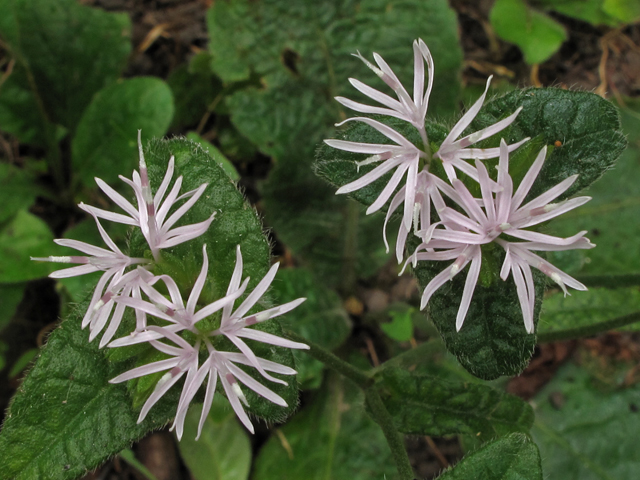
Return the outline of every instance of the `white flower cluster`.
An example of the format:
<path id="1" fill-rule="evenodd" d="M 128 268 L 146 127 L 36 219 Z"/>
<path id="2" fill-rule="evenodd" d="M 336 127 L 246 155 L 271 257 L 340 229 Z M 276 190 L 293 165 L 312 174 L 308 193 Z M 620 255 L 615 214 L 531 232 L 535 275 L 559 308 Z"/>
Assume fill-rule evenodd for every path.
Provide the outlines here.
<path id="1" fill-rule="evenodd" d="M 89 326 L 91 342 L 106 326 L 99 346 L 119 347 L 147 342 L 169 358 L 133 369 L 111 380 L 115 383 L 165 371 L 141 410 L 138 423 L 142 421 L 156 402 L 187 373 L 173 425 L 180 439 L 189 404 L 208 376 L 203 408 L 198 429 L 198 438 L 211 406 L 218 380 L 238 417 L 252 434 L 254 429 L 242 405 L 249 406 L 240 384 L 278 405 L 287 406 L 285 400 L 245 372 L 239 365 L 253 367 L 267 380 L 286 385 L 284 381 L 269 374 L 295 375 L 295 371 L 288 367 L 256 356 L 243 339 L 247 339 L 288 348 L 305 349 L 309 347 L 250 327 L 291 311 L 303 302 L 303 298 L 254 314 L 249 313 L 271 285 L 279 267 L 276 263 L 234 311 L 234 302 L 245 294 L 249 278 L 242 280 L 243 262 L 239 245 L 236 251 L 236 263 L 225 297 L 200 308 L 198 301 L 206 282 L 209 265 L 206 246 L 202 249 L 203 261 L 200 273 L 192 287 L 186 305 L 176 282 L 169 275 L 154 275 L 153 267 L 162 250 L 196 238 L 206 232 L 214 218 L 215 213 L 202 223 L 173 227 L 204 193 L 207 184 L 180 195 L 182 177 L 178 177 L 167 195 L 174 171 L 174 156 L 169 161 L 166 174 L 154 197 L 151 191 L 139 133 L 138 138 L 140 172 L 134 171 L 131 179 L 119 177 L 132 188 L 137 202 L 137 208 L 104 182 L 96 177 L 99 188 L 127 214 L 115 213 L 83 204 L 78 205 L 94 217 L 102 238 L 110 250 L 94 246 L 77 240 L 63 239 L 54 240 L 59 245 L 74 248 L 88 256 L 79 256 L 32 258 L 32 260 L 80 264 L 51 274 L 52 278 L 62 278 L 103 271 L 83 320 L 82 327 Z M 132 258 L 122 253 L 104 229 L 99 218 L 140 228 L 155 260 Z M 135 330 L 125 337 L 113 340 L 127 307 L 134 309 L 136 320 Z M 199 330 L 199 322 L 220 311 L 220 326 L 212 331 Z M 217 338 L 224 337 L 236 347 L 237 351 L 226 351 L 215 348 Z M 168 299 L 158 290 L 169 291 Z M 183 337 L 179 333 L 184 331 L 192 333 Z M 165 289 L 155 288 L 160 281 Z M 196 339 L 189 343 L 185 337 Z"/>
<path id="2" fill-rule="evenodd" d="M 533 334 L 535 293 L 531 267 L 537 268 L 558 284 L 567 295 L 566 285 L 579 290 L 586 290 L 585 286 L 532 252 L 591 248 L 595 246 L 585 237 L 586 231 L 568 238 L 555 237 L 526 229 L 558 216 L 587 202 L 590 197 L 580 197 L 556 203 L 551 203 L 571 187 L 578 175 L 570 177 L 529 202 L 523 203 L 544 163 L 547 149 L 543 148 L 514 193 L 514 186 L 509 171 L 509 154 L 529 139 L 509 145 L 503 140 L 498 148 L 469 148 L 474 144 L 501 132 L 515 120 L 522 107 L 493 125 L 460 138 L 481 109 L 490 84 L 489 78 L 484 92 L 453 127 L 436 152 L 432 156 L 425 126 L 425 117 L 433 82 L 434 66 L 431 54 L 422 39 L 413 43 L 414 61 L 414 86 L 412 99 L 385 61 L 374 52 L 377 67 L 358 55 L 397 95 L 397 100 L 354 79 L 349 80 L 355 88 L 385 107 L 370 106 L 340 97 L 335 98 L 342 104 L 358 112 L 390 116 L 407 121 L 418 130 L 423 145 L 416 146 L 399 133 L 380 121 L 365 117 L 351 118 L 336 125 L 357 120 L 370 126 L 396 144 L 373 144 L 331 139 L 325 141 L 329 146 L 346 151 L 371 155 L 356 165 L 379 164 L 359 179 L 338 188 L 337 194 L 353 192 L 371 183 L 395 169 L 388 183 L 368 209 L 367 214 L 378 211 L 390 200 L 385 223 L 384 240 L 387 247 L 386 222 L 404 201 L 404 211 L 396 246 L 397 261 L 402 263 L 406 240 L 412 231 L 422 242 L 408 260 L 415 264 L 419 261 L 454 261 L 427 285 L 422 295 L 421 308 L 425 308 L 434 292 L 470 264 L 456 321 L 456 330 L 460 330 L 466 316 L 481 269 L 482 245 L 496 242 L 507 253 L 499 276 L 504 280 L 513 275 L 527 332 Z M 457 170 L 479 184 L 482 198 L 474 198 L 463 182 L 457 179 Z M 442 163 L 448 182 L 429 172 L 429 163 L 438 160 Z M 481 160 L 499 158 L 496 179 L 492 179 Z M 438 220 L 432 223 L 432 204 Z M 425 72 L 428 76 L 428 83 L 425 91 Z"/>

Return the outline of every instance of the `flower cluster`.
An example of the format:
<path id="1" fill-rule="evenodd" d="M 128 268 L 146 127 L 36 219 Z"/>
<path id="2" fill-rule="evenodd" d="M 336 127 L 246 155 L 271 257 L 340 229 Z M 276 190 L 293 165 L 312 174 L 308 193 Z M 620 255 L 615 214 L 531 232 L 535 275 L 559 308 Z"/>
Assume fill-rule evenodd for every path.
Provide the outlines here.
<path id="1" fill-rule="evenodd" d="M 423 145 L 416 145 L 398 132 L 379 120 L 365 117 L 350 118 L 338 124 L 355 121 L 369 125 L 395 144 L 374 144 L 330 139 L 325 141 L 329 146 L 346 151 L 370 155 L 356 165 L 378 164 L 373 169 L 358 179 L 339 188 L 337 194 L 353 192 L 370 184 L 393 170 L 390 180 L 367 210 L 367 214 L 380 210 L 390 199 L 382 235 L 387 249 L 386 226 L 392 214 L 404 203 L 404 209 L 396 246 L 397 261 L 402 262 L 407 238 L 412 233 L 422 241 L 407 261 L 415 266 L 418 261 L 454 261 L 432 279 L 422 294 L 421 308 L 425 308 L 434 292 L 469 265 L 467 276 L 456 320 L 456 330 L 462 328 L 481 269 L 483 246 L 494 242 L 505 250 L 505 258 L 500 273 L 501 280 L 506 280 L 511 272 L 516 287 L 527 332 L 533 334 L 535 293 L 531 267 L 538 269 L 559 285 L 566 295 L 568 286 L 580 290 L 586 290 L 585 286 L 532 252 L 593 248 L 593 244 L 581 232 L 569 238 L 554 237 L 529 229 L 579 206 L 591 199 L 583 197 L 552 203 L 572 186 L 578 176 L 572 176 L 530 201 L 524 203 L 545 161 L 547 148 L 542 149 L 514 193 L 513 181 L 509 173 L 509 154 L 526 142 L 528 138 L 509 145 L 503 140 L 497 148 L 472 148 L 474 144 L 499 133 L 515 121 L 522 107 L 498 122 L 481 130 L 462 136 L 482 107 L 491 81 L 490 76 L 484 92 L 452 128 L 435 153 L 431 153 L 425 125 L 425 118 L 433 81 L 434 65 L 431 54 L 422 40 L 416 40 L 413 45 L 414 61 L 414 87 L 412 99 L 383 58 L 374 53 L 377 67 L 358 54 L 359 58 L 381 78 L 396 94 L 397 100 L 354 79 L 350 79 L 351 84 L 362 93 L 384 106 L 380 107 L 363 104 L 341 97 L 335 98 L 343 105 L 358 112 L 390 116 L 406 121 L 418 130 Z M 458 177 L 459 173 L 480 186 L 481 197 L 475 199 L 465 184 Z M 492 179 L 482 160 L 499 158 L 496 176 Z M 429 172 L 430 162 L 441 161 L 446 180 Z M 425 91 L 425 72 L 429 76 Z"/>
<path id="2" fill-rule="evenodd" d="M 197 435 L 198 439 L 211 406 L 218 379 L 233 409 L 243 424 L 253 433 L 254 429 L 242 405 L 249 406 L 240 384 L 277 405 L 287 406 L 285 400 L 251 376 L 241 366 L 254 368 L 268 381 L 287 385 L 285 381 L 270 374 L 291 375 L 296 373 L 293 369 L 255 355 L 244 339 L 290 348 L 305 349 L 309 347 L 251 327 L 288 312 L 304 302 L 303 298 L 256 313 L 250 313 L 271 285 L 279 266 L 275 264 L 251 292 L 245 295 L 250 278 L 242 280 L 243 264 L 240 246 L 237 246 L 235 267 L 225 296 L 199 309 L 199 298 L 207 280 L 209 265 L 206 244 L 202 250 L 203 261 L 201 270 L 191 289 L 186 305 L 178 286 L 171 276 L 154 274 L 154 265 L 160 258 L 160 251 L 199 237 L 206 232 L 214 218 L 215 212 L 207 220 L 191 225 L 175 226 L 204 193 L 207 183 L 194 190 L 181 194 L 182 176 L 178 177 L 169 190 L 175 167 L 174 156 L 169 161 L 165 177 L 153 196 L 139 134 L 139 171 L 134 171 L 131 179 L 120 176 L 121 180 L 132 188 L 137 203 L 137 207 L 97 177 L 98 187 L 127 214 L 112 212 L 80 203 L 79 207 L 94 217 L 101 236 L 109 250 L 76 240 L 64 239 L 54 240 L 58 245 L 74 248 L 88 256 L 53 256 L 31 260 L 79 264 L 50 274 L 54 278 L 70 277 L 100 271 L 104 272 L 98 282 L 82 322 L 82 328 L 89 326 L 91 341 L 104 331 L 99 346 L 116 347 L 147 343 L 169 358 L 135 368 L 112 379 L 111 384 L 165 371 L 139 413 L 139 424 L 160 398 L 186 374 L 173 426 L 181 439 L 188 406 L 207 378 L 205 398 Z M 100 218 L 140 228 L 154 259 L 133 258 L 123 254 L 101 225 Z M 127 306 L 135 311 L 136 327 L 128 336 L 112 340 L 121 325 Z M 203 321 L 215 314 L 221 318 L 218 328 L 210 331 L 203 327 Z M 244 296 L 242 303 L 234 310 L 235 301 Z M 168 298 L 160 292 L 168 291 Z M 160 281 L 164 288 L 158 288 Z M 229 342 L 234 348 L 228 349 Z"/>

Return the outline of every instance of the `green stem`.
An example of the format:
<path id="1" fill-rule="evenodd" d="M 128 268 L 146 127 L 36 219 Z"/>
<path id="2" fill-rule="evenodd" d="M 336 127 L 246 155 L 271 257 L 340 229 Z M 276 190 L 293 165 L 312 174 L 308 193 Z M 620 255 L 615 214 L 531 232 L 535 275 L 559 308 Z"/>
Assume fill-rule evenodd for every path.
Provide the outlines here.
<path id="1" fill-rule="evenodd" d="M 401 480 L 414 480 L 415 476 L 408 457 L 404 443 L 404 438 L 397 430 L 390 415 L 387 410 L 375 387 L 371 386 L 365 390 L 365 400 L 373 417 L 382 429 L 392 453 Z"/>
<path id="2" fill-rule="evenodd" d="M 609 320 L 592 324 L 587 326 L 538 334 L 537 339 L 538 343 L 546 343 L 573 339 L 591 336 L 614 329 L 623 327 L 640 321 L 640 311 L 638 311 Z"/>
<path id="3" fill-rule="evenodd" d="M 404 444 L 403 436 L 396 429 L 391 416 L 388 412 L 377 391 L 372 378 L 361 370 L 344 361 L 324 348 L 289 330 L 284 330 L 284 335 L 291 340 L 307 344 L 310 348 L 306 351 L 313 357 L 344 376 L 351 380 L 365 392 L 365 400 L 375 421 L 379 424 L 382 429 L 395 461 L 401 480 L 414 480 L 415 478 Z"/>
<path id="4" fill-rule="evenodd" d="M 576 276 L 577 280 L 589 287 L 599 287 L 612 288 L 636 286 L 640 285 L 640 274 L 619 274 L 615 275 L 590 275 Z"/>
<path id="5" fill-rule="evenodd" d="M 373 384 L 373 380 L 366 373 L 341 359 L 326 349 L 289 330 L 284 330 L 285 336 L 294 341 L 307 344 L 310 348 L 307 353 L 329 367 L 353 381 L 358 386 L 363 389 L 367 389 Z"/>

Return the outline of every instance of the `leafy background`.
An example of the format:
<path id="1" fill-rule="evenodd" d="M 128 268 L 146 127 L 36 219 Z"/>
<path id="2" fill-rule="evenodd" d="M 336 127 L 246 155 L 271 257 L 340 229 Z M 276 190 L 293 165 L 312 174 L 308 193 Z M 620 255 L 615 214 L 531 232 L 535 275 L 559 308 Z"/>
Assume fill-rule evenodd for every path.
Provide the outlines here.
<path id="1" fill-rule="evenodd" d="M 442 473 L 442 479 L 491 478 L 542 478 L 541 463 L 545 478 L 615 479 L 640 476 L 633 440 L 640 403 L 635 366 L 640 359 L 636 334 L 616 332 L 593 339 L 538 346 L 531 365 L 520 378 L 481 382 L 467 373 L 443 346 L 433 325 L 417 310 L 417 290 L 411 277 L 399 277 L 380 240 L 381 216 L 366 217 L 360 204 L 334 195 L 334 189 L 313 174 L 310 167 L 318 142 L 333 135 L 333 123 L 351 115 L 331 99 L 337 95 L 358 98 L 345 79 L 355 77 L 382 88 L 382 84 L 351 54 L 359 49 L 368 59 L 373 50 L 383 55 L 406 83 L 411 81 L 411 40 L 423 37 L 435 56 L 436 82 L 428 118 L 448 121 L 478 96 L 488 75 L 494 74 L 492 95 L 510 91 L 514 85 L 568 86 L 613 97 L 621 110 L 630 147 L 608 175 L 588 190 L 594 201 L 546 227 L 550 232 L 564 236 L 585 228 L 599 248 L 553 256 L 552 261 L 574 275 L 599 279 L 599 288 L 564 298 L 556 291 L 546 293 L 538 330 L 547 335 L 639 311 L 640 296 L 632 275 L 640 273 L 637 180 L 640 170 L 640 80 L 638 74 L 640 27 L 627 24 L 640 18 L 634 3 L 617 0 L 497 0 L 493 2 L 345 1 L 296 2 L 198 1 L 62 0 L 0 0 L 0 397 L 3 408 L 21 383 L 22 376 L 55 326 L 84 297 L 90 279 L 71 279 L 57 283 L 44 278 L 54 267 L 27 261 L 27 257 L 57 254 L 51 239 L 63 237 L 91 241 L 95 234 L 74 203 L 104 203 L 92 178 L 97 175 L 110 182 L 135 168 L 135 129 L 142 128 L 144 136 L 185 135 L 197 142 L 238 183 L 266 223 L 274 253 L 283 265 L 271 293 L 273 301 L 285 302 L 303 295 L 309 300 L 283 320 L 282 325 L 365 368 L 389 361 L 376 370 L 377 389 L 400 430 L 413 436 L 407 442 L 417 476 L 432 479 L 470 452 L 455 468 Z M 199 443 L 191 441 L 199 412 L 191 411 L 182 443 L 178 444 L 166 430 L 151 434 L 84 478 L 230 479 L 315 478 L 394 478 L 394 465 L 380 431 L 369 418 L 359 393 L 349 382 L 327 373 L 320 363 L 294 351 L 302 391 L 298 412 L 284 425 L 259 423 L 257 436 L 250 438 L 219 397 Z M 617 288 L 602 275 L 628 273 L 632 281 Z M 426 416 L 424 407 L 446 401 L 455 406 Z M 108 233 L 124 244 L 127 230 L 115 228 Z M 399 398 L 411 398 L 413 408 L 397 408 Z M 85 473 L 70 467 L 58 479 Z"/>

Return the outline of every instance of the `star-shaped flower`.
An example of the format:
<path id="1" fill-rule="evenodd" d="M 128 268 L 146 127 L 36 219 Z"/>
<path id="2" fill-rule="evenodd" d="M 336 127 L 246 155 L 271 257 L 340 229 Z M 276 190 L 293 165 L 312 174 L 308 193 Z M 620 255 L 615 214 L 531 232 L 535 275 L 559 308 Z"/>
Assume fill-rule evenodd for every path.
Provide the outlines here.
<path id="1" fill-rule="evenodd" d="M 441 160 L 449 181 L 453 182 L 456 178 L 455 167 L 475 180 L 479 181 L 477 170 L 463 159 L 487 159 L 499 157 L 500 148 L 490 148 L 484 149 L 468 147 L 480 141 L 488 138 L 500 132 L 513 123 L 522 109 L 520 106 L 514 113 L 490 126 L 456 140 L 472 122 L 479 112 L 484 102 L 492 77 L 491 75 L 487 81 L 485 91 L 454 126 L 433 156 Z M 526 138 L 507 147 L 510 153 L 530 139 Z"/>
<path id="2" fill-rule="evenodd" d="M 420 131 L 424 144 L 427 140 L 425 129 L 425 118 L 433 83 L 434 66 L 432 57 L 428 48 L 421 38 L 413 42 L 414 62 L 414 73 L 413 100 L 409 95 L 393 71 L 380 55 L 376 53 L 373 54 L 377 67 L 369 62 L 358 52 L 357 56 L 389 86 L 393 89 L 399 99 L 397 100 L 351 77 L 349 81 L 357 90 L 386 107 L 375 107 L 353 101 L 343 97 L 334 97 L 338 102 L 351 109 L 362 113 L 387 115 L 407 121 Z M 426 92 L 424 88 L 425 78 L 425 62 L 427 67 L 428 81 Z"/>
<path id="3" fill-rule="evenodd" d="M 122 176 L 118 177 L 133 189 L 138 205 L 137 209 L 121 195 L 99 178 L 95 179 L 99 187 L 112 201 L 126 212 L 129 216 L 108 211 L 81 203 L 80 208 L 98 217 L 124 224 L 140 227 L 155 259 L 162 248 L 168 248 L 198 237 L 206 231 L 214 218 L 215 211 L 207 220 L 194 224 L 171 229 L 202 195 L 207 187 L 206 183 L 194 190 L 179 195 L 182 182 L 182 176 L 178 177 L 167 197 L 164 198 L 173 175 L 175 163 L 174 156 L 170 158 L 165 176 L 155 195 L 152 197 L 141 141 L 141 131 L 138 135 L 139 161 L 140 173 L 133 171 L 132 181 Z M 188 200 L 172 214 L 167 218 L 173 206 L 177 204 L 183 200 Z"/>
<path id="4" fill-rule="evenodd" d="M 578 176 L 571 176 L 534 199 L 522 205 L 539 173 L 546 157 L 546 147 L 541 150 L 514 194 L 512 180 L 508 172 L 509 148 L 503 139 L 500 146 L 500 158 L 498 167 L 497 184 L 491 180 L 484 165 L 477 159 L 476 164 L 481 192 L 481 199 L 475 199 L 460 180 L 454 180 L 453 185 L 457 196 L 454 200 L 466 214 L 447 206 L 438 211 L 442 228 L 435 228 L 428 237 L 416 250 L 410 259 L 414 262 L 421 260 L 456 260 L 450 267 L 439 274 L 427 285 L 423 294 L 421 309 L 425 307 L 433 293 L 468 264 L 472 262 L 466 281 L 462 300 L 456 321 L 456 329 L 461 329 L 477 280 L 481 263 L 481 245 L 496 241 L 507 253 L 501 273 L 502 280 L 506 280 L 509 272 L 513 272 L 527 332 L 532 333 L 534 328 L 533 321 L 534 290 L 530 266 L 537 268 L 558 283 L 566 294 L 565 284 L 581 290 L 586 287 L 530 251 L 553 251 L 595 247 L 584 236 L 586 231 L 565 239 L 525 229 L 556 217 L 589 201 L 591 197 L 578 197 L 557 203 L 550 203 L 569 189 Z M 519 243 L 511 241 L 511 237 L 528 241 Z"/>

